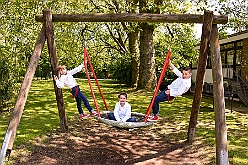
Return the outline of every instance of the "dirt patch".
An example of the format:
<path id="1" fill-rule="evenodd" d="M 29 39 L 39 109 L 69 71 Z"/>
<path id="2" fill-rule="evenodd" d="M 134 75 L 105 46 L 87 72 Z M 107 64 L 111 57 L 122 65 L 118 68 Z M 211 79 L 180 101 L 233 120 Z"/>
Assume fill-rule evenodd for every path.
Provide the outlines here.
<path id="1" fill-rule="evenodd" d="M 134 129 L 121 129 L 104 124 L 91 117 L 83 120 L 76 118 L 68 123 L 69 129 L 67 133 L 61 133 L 60 129 L 55 130 L 41 138 L 36 138 L 36 139 L 16 148 L 12 152 L 12 156 L 15 160 L 14 164 L 22 165 L 27 164 L 31 165 L 35 164 L 56 165 L 140 165 L 172 165 L 213 164 L 214 149 L 207 146 L 201 142 L 203 140 L 197 140 L 192 144 L 188 144 L 185 140 L 187 134 L 185 130 L 178 130 L 176 129 L 173 131 L 173 127 L 165 128 L 166 120 L 161 118 L 160 120 L 151 126 Z M 160 133 L 167 129 L 172 130 L 170 133 Z"/>

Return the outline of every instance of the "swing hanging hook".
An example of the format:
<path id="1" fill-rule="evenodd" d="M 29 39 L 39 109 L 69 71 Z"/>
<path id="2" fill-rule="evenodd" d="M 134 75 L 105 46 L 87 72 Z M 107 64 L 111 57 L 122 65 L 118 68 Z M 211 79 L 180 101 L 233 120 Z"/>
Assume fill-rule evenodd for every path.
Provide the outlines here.
<path id="1" fill-rule="evenodd" d="M 86 23 L 85 26 L 82 30 L 81 35 L 81 40 L 84 47 L 86 47 L 86 43 L 84 35 L 84 33 L 86 30 L 88 25 Z"/>
<path id="2" fill-rule="evenodd" d="M 171 36 L 173 40 L 174 36 L 170 29 L 168 25 L 166 25 L 166 26 L 168 30 L 170 35 L 171 35 Z"/>
<path id="3" fill-rule="evenodd" d="M 171 37 L 171 43 L 174 44 L 174 36 L 168 24 L 166 24 L 166 27 Z M 171 49 L 171 46 L 169 46 L 169 49 Z"/>

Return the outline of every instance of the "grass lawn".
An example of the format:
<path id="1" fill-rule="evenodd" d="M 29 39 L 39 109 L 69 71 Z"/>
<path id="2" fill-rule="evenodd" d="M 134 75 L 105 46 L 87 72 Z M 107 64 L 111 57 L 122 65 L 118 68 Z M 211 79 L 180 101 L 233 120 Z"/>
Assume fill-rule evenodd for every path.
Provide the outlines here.
<path id="1" fill-rule="evenodd" d="M 16 147 L 37 137 L 41 137 L 47 133 L 59 128 L 60 126 L 57 107 L 52 80 L 34 80 L 31 87 L 17 133 L 13 149 Z M 170 141 L 175 143 L 185 141 L 187 138 L 187 133 L 192 103 L 193 94 L 186 94 L 182 97 L 178 97 L 172 104 L 164 103 L 160 104 L 160 116 L 162 116 L 169 122 L 164 123 L 156 133 L 160 136 L 170 136 Z M 247 112 L 230 111 L 229 109 L 226 109 L 226 116 L 228 140 L 228 148 L 229 164 L 242 165 L 248 164 L 248 116 Z M 128 88 L 114 80 L 99 80 L 100 86 L 110 110 L 114 108 L 115 103 L 118 101 L 117 96 L 122 91 L 127 92 L 128 96 L 128 101 L 132 107 L 132 111 L 136 112 L 145 113 L 153 95 L 153 91 L 138 91 Z M 214 101 L 210 98 L 203 98 L 201 104 L 195 136 L 195 141 L 209 147 L 204 151 L 206 156 L 210 156 L 214 163 L 215 157 L 215 120 L 212 102 Z M 66 113 L 67 117 L 69 121 L 74 119 L 78 114 L 75 101 L 71 97 L 69 89 L 63 87 L 63 91 Z M 2 144 L 11 114 L 10 112 L 5 112 L 0 115 L 0 143 Z M 88 83 L 86 80 L 76 80 L 80 85 L 81 90 L 89 100 L 91 105 L 94 107 Z M 100 110 L 104 111 L 105 108 L 96 86 L 95 85 L 94 89 Z M 232 106 L 236 107 L 245 106 L 236 103 Z M 227 108 L 231 103 L 226 102 Z M 151 127 L 148 127 L 147 130 L 148 132 Z"/>

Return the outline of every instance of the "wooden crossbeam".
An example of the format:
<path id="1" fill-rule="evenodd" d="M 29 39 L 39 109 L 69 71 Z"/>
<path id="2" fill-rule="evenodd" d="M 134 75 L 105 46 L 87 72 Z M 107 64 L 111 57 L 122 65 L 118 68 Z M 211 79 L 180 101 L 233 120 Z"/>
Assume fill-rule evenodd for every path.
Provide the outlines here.
<path id="1" fill-rule="evenodd" d="M 112 14 L 96 13 L 94 14 L 53 14 L 52 17 L 52 21 L 55 22 L 152 22 L 157 23 L 161 22 L 176 23 L 203 23 L 203 15 L 191 14 L 160 14 L 142 13 L 138 14 L 132 13 L 122 14 L 118 13 Z M 213 24 L 226 24 L 228 21 L 228 16 L 226 15 L 214 15 L 213 22 Z M 38 22 L 44 22 L 44 18 L 42 14 L 38 14 L 34 19 Z"/>

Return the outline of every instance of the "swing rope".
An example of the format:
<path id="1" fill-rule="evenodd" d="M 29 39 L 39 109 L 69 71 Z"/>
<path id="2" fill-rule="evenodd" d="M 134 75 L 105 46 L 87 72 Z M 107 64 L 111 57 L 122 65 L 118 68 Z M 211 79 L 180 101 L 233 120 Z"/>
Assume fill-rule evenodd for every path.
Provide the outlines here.
<path id="1" fill-rule="evenodd" d="M 159 80 L 154 93 L 152 100 L 150 103 L 146 112 L 145 118 L 144 122 L 145 121 L 146 123 L 149 116 L 151 109 L 154 103 L 154 101 L 158 92 L 160 86 L 165 73 L 166 73 L 166 71 L 170 61 L 170 54 L 171 56 L 170 48 L 167 53 L 166 58 L 164 62 L 164 64 Z M 168 25 L 168 23 L 166 26 L 168 31 L 171 36 L 171 40 L 173 44 L 174 41 L 174 36 Z M 168 95 L 168 103 L 170 103 L 170 95 Z"/>
<path id="2" fill-rule="evenodd" d="M 151 109 L 154 103 L 154 101 L 158 92 L 160 86 L 163 78 L 165 74 L 170 61 L 170 57 L 171 53 L 170 50 L 168 50 L 165 61 L 164 60 L 164 65 L 161 73 L 160 76 L 158 83 L 154 92 L 154 94 L 151 102 L 150 103 L 146 112 L 144 123 L 145 121 L 146 123 L 149 116 Z M 168 100 L 169 102 L 169 99 Z"/>
<path id="3" fill-rule="evenodd" d="M 89 64 L 90 68 L 95 80 L 99 91 L 105 106 L 105 107 L 108 112 L 108 107 L 103 94 L 100 88 L 100 86 L 94 70 L 91 62 L 87 52 L 86 45 L 84 38 L 84 31 L 86 30 L 87 26 L 87 24 L 84 29 L 83 29 L 81 34 L 82 38 L 82 42 L 84 49 L 84 62 L 85 70 L 88 81 L 90 88 L 91 92 L 94 102 L 97 112 L 99 118 L 100 117 L 100 113 L 98 105 L 96 99 L 93 89 L 89 74 L 88 67 L 87 67 L 88 65 L 86 64 Z"/>
<path id="4" fill-rule="evenodd" d="M 87 77 L 91 92 L 94 102 L 97 112 L 99 118 L 100 116 L 99 110 L 95 95 L 93 90 L 92 83 L 91 83 L 89 74 L 87 66 L 87 59 L 86 61 L 87 57 L 87 52 L 85 52 L 86 49 L 84 48 L 84 62 L 85 70 Z"/>
<path id="5" fill-rule="evenodd" d="M 84 54 L 88 61 L 90 68 L 92 72 L 97 85 L 99 91 L 105 106 L 106 110 L 108 111 L 108 109 L 109 111 L 108 106 L 105 100 L 104 96 L 100 87 L 99 82 L 96 75 L 91 62 L 90 60 L 90 56 L 89 58 L 86 48 L 84 48 Z M 91 82 L 89 78 L 90 84 Z M 87 60 L 85 59 L 84 59 L 85 61 Z M 87 65 L 87 62 L 86 63 Z"/>

